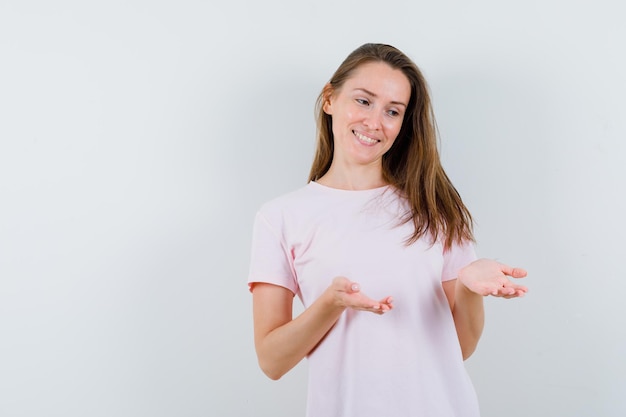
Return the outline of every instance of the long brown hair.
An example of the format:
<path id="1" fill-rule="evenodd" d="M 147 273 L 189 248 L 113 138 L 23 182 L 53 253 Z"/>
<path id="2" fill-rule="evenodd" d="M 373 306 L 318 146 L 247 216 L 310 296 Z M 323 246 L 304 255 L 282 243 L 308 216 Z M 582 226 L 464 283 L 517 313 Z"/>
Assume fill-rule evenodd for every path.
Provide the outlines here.
<path id="1" fill-rule="evenodd" d="M 317 148 L 308 181 L 319 180 L 329 169 L 333 160 L 334 142 L 332 130 L 332 117 L 323 111 L 323 103 L 333 91 L 338 91 L 358 67 L 368 62 L 383 62 L 395 69 L 401 70 L 408 79 L 411 86 L 411 95 L 401 129 L 392 147 L 382 158 L 383 177 L 390 184 L 396 187 L 407 199 L 411 210 L 401 222 L 413 221 L 415 231 L 407 240 L 407 244 L 411 244 L 424 236 L 430 235 L 434 242 L 443 237 L 444 248 L 448 249 L 454 244 L 473 240 L 473 223 L 471 215 L 442 167 L 437 146 L 437 131 L 427 85 L 423 76 L 414 62 L 399 50 L 389 45 L 368 43 L 361 46 L 351 53 L 338 68 L 327 85 L 320 94 L 316 102 L 317 124 Z"/>

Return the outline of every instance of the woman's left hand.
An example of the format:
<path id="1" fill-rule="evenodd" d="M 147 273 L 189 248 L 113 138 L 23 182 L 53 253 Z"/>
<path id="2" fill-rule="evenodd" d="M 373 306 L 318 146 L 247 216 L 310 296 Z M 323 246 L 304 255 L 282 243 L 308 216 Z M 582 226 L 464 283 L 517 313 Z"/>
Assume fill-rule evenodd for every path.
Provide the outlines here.
<path id="1" fill-rule="evenodd" d="M 509 279 L 509 277 L 518 278 L 526 277 L 527 273 L 524 269 L 511 267 L 490 259 L 480 259 L 473 262 L 460 270 L 458 278 L 467 289 L 475 293 L 485 296 L 491 295 L 497 297 L 510 298 L 521 297 L 528 291 L 527 287 L 513 283 Z"/>

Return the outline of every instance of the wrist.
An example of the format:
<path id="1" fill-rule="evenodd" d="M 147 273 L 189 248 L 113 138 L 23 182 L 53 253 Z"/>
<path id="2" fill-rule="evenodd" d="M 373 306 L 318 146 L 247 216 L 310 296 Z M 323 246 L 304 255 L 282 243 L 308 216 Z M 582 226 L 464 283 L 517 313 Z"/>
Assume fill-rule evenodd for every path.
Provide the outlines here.
<path id="1" fill-rule="evenodd" d="M 456 296 L 459 297 L 470 297 L 475 296 L 482 297 L 482 296 L 471 289 L 466 285 L 460 277 L 460 273 L 458 279 L 457 277 L 455 292 L 456 290 Z"/>

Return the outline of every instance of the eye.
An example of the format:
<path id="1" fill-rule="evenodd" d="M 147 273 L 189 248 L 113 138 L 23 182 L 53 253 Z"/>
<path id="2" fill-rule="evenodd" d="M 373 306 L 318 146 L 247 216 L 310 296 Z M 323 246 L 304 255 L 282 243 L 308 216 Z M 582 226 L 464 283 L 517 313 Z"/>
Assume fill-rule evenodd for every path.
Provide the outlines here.
<path id="1" fill-rule="evenodd" d="M 393 117 L 399 116 L 401 114 L 396 110 L 392 109 L 387 111 L 387 114 Z"/>
<path id="2" fill-rule="evenodd" d="M 369 101 L 366 99 L 359 98 L 355 99 L 356 102 L 362 105 L 368 106 L 369 105 Z"/>

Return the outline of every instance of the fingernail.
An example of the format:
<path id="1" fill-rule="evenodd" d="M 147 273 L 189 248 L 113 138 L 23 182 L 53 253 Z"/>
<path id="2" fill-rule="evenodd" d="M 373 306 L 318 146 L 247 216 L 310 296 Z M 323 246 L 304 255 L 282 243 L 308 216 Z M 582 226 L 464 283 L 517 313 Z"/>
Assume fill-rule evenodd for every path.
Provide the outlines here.
<path id="1" fill-rule="evenodd" d="M 358 291 L 359 289 L 359 285 L 357 284 L 352 284 L 351 288 L 353 292 L 354 291 Z"/>

